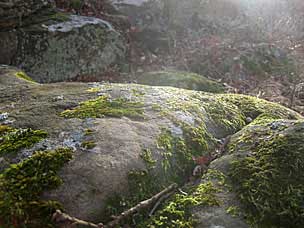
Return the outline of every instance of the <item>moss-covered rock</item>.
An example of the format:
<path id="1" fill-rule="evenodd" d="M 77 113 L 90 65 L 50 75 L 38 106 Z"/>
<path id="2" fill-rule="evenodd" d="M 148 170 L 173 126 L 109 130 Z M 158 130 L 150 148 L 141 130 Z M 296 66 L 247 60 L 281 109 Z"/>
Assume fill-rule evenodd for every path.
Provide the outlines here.
<path id="1" fill-rule="evenodd" d="M 182 72 L 174 71 L 161 71 L 157 72 L 144 73 L 137 78 L 138 83 L 146 85 L 159 86 L 170 86 L 187 89 L 201 91 L 219 93 L 224 92 L 225 90 L 224 86 L 217 82 L 200 75 L 193 73 Z"/>
<path id="2" fill-rule="evenodd" d="M 268 122 L 268 124 L 262 123 L 262 125 L 253 125 L 244 130 L 234 137 L 231 143 L 230 152 L 239 154 L 239 158 L 235 159 L 231 165 L 231 177 L 233 181 L 233 185 L 236 191 L 251 224 L 260 227 L 301 227 L 304 222 L 304 210 L 303 206 L 304 194 L 304 164 L 304 136 L 304 124 L 302 121 L 298 122 L 289 122 L 277 120 Z"/>
<path id="3" fill-rule="evenodd" d="M 99 222 L 103 215 L 116 214 L 155 194 L 173 182 L 181 184 L 188 181 L 187 177 L 191 175 L 197 159 L 203 156 L 215 156 L 220 139 L 237 132 L 246 126 L 246 119 L 250 117 L 252 121 L 249 127 L 261 123 L 261 127 L 269 126 L 265 122 L 266 116 L 271 122 L 275 118 L 298 120 L 302 118 L 299 114 L 281 106 L 252 97 L 228 94 L 214 94 L 168 87 L 161 87 L 130 84 L 74 83 L 39 84 L 26 81 L 16 76 L 17 69 L 0 68 L 0 109 L 10 114 L 6 121 L 11 123 L 11 128 L 25 128 L 40 129 L 48 132 L 49 138 L 35 145 L 35 150 L 50 150 L 66 146 L 74 148 L 76 156 L 59 172 L 64 183 L 56 189 L 43 193 L 43 199 L 57 201 L 63 204 L 67 212 L 82 219 Z M 188 203 L 197 197 L 189 194 L 189 198 L 181 196 L 175 198 L 186 202 L 179 207 L 175 207 L 174 211 L 183 211 L 184 224 L 192 224 L 192 215 L 204 211 L 199 208 L 204 205 L 199 203 L 188 207 Z M 211 206 L 205 205 L 212 215 L 220 213 L 219 218 L 212 220 L 221 225 L 219 221 L 226 214 L 226 210 L 233 212 L 232 208 L 239 205 L 230 203 Z M 125 222 L 133 226 L 140 224 L 144 221 L 156 224 L 148 218 L 148 213 L 143 213 Z M 217 181 L 207 179 L 201 183 L 206 189 L 221 188 Z M 199 224 L 204 224 L 205 219 L 209 221 L 203 212 L 200 217 Z M 220 191 L 212 192 L 215 197 L 227 192 L 224 188 Z M 247 148 L 233 143 L 228 146 L 237 149 Z M 168 212 L 156 212 L 154 219 L 159 222 L 157 215 L 162 216 Z M 186 188 L 185 191 L 192 194 L 199 190 Z M 231 195 L 225 195 L 219 200 L 224 202 Z M 134 118 L 134 113 L 145 117 L 143 118 Z M 28 153 L 24 153 L 22 160 L 26 159 Z M 228 170 L 218 170 L 227 175 Z M 232 224 L 237 224 L 229 214 Z M 178 214 L 172 221 L 179 220 Z M 171 222 L 164 221 L 166 225 Z"/>

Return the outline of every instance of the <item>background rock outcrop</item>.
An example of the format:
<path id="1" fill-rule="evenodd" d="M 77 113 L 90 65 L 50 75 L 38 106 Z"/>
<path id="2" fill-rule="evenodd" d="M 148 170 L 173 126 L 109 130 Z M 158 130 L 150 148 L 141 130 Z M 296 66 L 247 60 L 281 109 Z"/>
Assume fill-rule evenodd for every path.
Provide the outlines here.
<path id="1" fill-rule="evenodd" d="M 38 12 L 46 10 L 49 11 L 53 9 L 55 5 L 53 0 L 5 0 L 0 2 L 0 31 L 2 30 L 14 28 L 23 26 L 23 20 L 30 16 L 35 16 L 34 14 L 38 13 Z"/>
<path id="2" fill-rule="evenodd" d="M 96 80 L 107 71 L 109 67 L 122 62 L 125 58 L 127 49 L 126 44 L 126 40 L 106 21 L 97 18 L 72 15 L 66 13 L 55 11 L 49 1 L 16 1 L 16 7 L 23 4 L 31 6 L 31 4 L 43 5 L 43 7 L 32 7 L 29 11 L 27 17 L 21 18 L 22 24 L 17 26 L 10 24 L 3 30 L 0 24 L 0 46 L 5 48 L 0 49 L 0 63 L 4 64 L 17 66 L 27 72 L 31 77 L 40 82 L 53 82 L 85 79 Z M 12 13 L 11 18 L 17 15 L 12 12 L 8 11 L 8 13 Z"/>

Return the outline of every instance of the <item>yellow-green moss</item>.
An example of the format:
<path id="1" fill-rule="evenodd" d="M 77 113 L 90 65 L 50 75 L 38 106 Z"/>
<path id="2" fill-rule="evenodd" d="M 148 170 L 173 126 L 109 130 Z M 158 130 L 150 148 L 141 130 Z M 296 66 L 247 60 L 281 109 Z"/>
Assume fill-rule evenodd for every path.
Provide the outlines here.
<path id="1" fill-rule="evenodd" d="M 173 136 L 171 132 L 167 129 L 162 129 L 161 133 L 157 139 L 157 145 L 158 149 L 160 149 L 162 157 L 162 167 L 164 175 L 161 177 L 168 181 L 172 181 L 180 184 L 184 183 L 187 177 L 191 175 L 191 171 L 194 165 L 193 156 L 201 156 L 203 152 L 201 151 L 195 151 L 192 146 L 191 143 L 180 137 Z"/>
<path id="2" fill-rule="evenodd" d="M 303 205 L 304 201 L 304 141 L 303 122 L 297 124 L 292 131 L 274 131 L 263 133 L 247 132 L 248 136 L 252 133 L 257 135 L 254 140 L 247 142 L 247 150 L 252 152 L 232 162 L 231 177 L 233 181 L 233 185 L 245 210 L 248 214 L 249 221 L 255 226 L 260 227 L 290 227 L 299 228 L 303 226 L 304 222 L 304 209 Z"/>
<path id="3" fill-rule="evenodd" d="M 85 91 L 92 93 L 96 93 L 100 92 L 100 88 L 96 87 L 92 87 L 94 88 L 90 88 Z"/>
<path id="4" fill-rule="evenodd" d="M 88 128 L 86 129 L 85 130 L 84 135 L 87 136 L 92 135 L 94 132 L 94 130 Z"/>
<path id="5" fill-rule="evenodd" d="M 25 80 L 29 82 L 36 83 L 34 80 L 25 73 L 21 71 L 18 72 L 17 73 L 16 71 L 15 76 L 21 79 Z"/>
<path id="6" fill-rule="evenodd" d="M 237 217 L 239 215 L 240 211 L 240 209 L 236 206 L 229 206 L 226 210 L 227 214 L 229 214 L 233 217 Z"/>
<path id="7" fill-rule="evenodd" d="M 219 190 L 210 181 L 201 184 L 194 188 L 188 189 L 188 195 L 180 194 L 176 194 L 167 202 L 165 204 L 152 218 L 138 226 L 144 228 L 144 227 L 153 228 L 159 227 L 182 228 L 190 228 L 195 226 L 195 220 L 191 213 L 191 209 L 195 206 L 215 206 L 220 205 L 220 201 L 217 199 L 216 194 Z"/>
<path id="8" fill-rule="evenodd" d="M 207 113 L 216 124 L 224 127 L 235 132 L 245 126 L 246 122 L 246 118 L 249 117 L 254 120 L 260 116 L 260 121 L 263 117 L 263 120 L 271 118 L 274 119 L 300 119 L 303 117 L 295 112 L 278 104 L 270 102 L 250 96 L 243 95 L 229 94 L 215 94 L 212 98 L 201 96 L 202 106 L 206 109 Z"/>
<path id="9" fill-rule="evenodd" d="M 13 131 L 14 129 L 6 125 L 0 125 L 0 137 L 1 137 L 8 133 Z"/>
<path id="10" fill-rule="evenodd" d="M 13 164 L 2 173 L 0 175 L 0 212 L 1 216 L 0 223 L 0 227 L 25 227 L 29 228 L 46 227 L 53 227 L 51 220 L 51 215 L 56 209 L 61 208 L 60 204 L 58 202 L 41 200 L 40 197 L 43 191 L 58 187 L 62 182 L 57 173 L 62 166 L 72 158 L 72 150 L 62 148 L 54 151 L 44 152 L 37 152 L 31 157 L 18 164 Z"/>
<path id="11" fill-rule="evenodd" d="M 81 146 L 86 149 L 94 149 L 92 148 L 96 147 L 96 143 L 93 141 L 85 141 L 83 142 L 82 142 Z"/>
<path id="12" fill-rule="evenodd" d="M 272 115 L 278 117 L 276 118 L 289 119 L 299 119 L 303 117 L 299 114 L 281 105 L 254 97 L 250 96 L 242 95 L 230 94 L 226 94 L 224 95 L 217 95 L 219 99 L 223 100 L 232 104 L 236 105 L 241 112 L 242 112 L 244 116 L 253 118 L 254 119 L 260 115 L 263 114 Z"/>
<path id="13" fill-rule="evenodd" d="M 18 152 L 20 149 L 25 148 L 29 148 L 43 139 L 47 137 L 47 133 L 46 132 L 41 130 L 23 129 L 15 129 L 3 127 L 0 128 L 6 128 L 5 132 L 3 132 L 1 136 L 0 134 L 1 139 L 0 144 L 0 156 L 2 155 L 14 153 Z"/>
<path id="14" fill-rule="evenodd" d="M 141 154 L 140 155 L 140 156 L 146 164 L 148 167 L 149 168 L 153 168 L 155 166 L 156 162 L 155 158 L 154 160 L 152 156 L 151 150 L 147 149 L 143 149 Z"/>
<path id="15" fill-rule="evenodd" d="M 67 110 L 61 113 L 61 116 L 67 118 L 101 118 L 106 116 L 113 117 L 120 117 L 124 116 L 132 118 L 144 118 L 143 111 L 143 104 L 138 102 L 131 102 L 125 99 L 121 98 L 111 100 L 111 99 L 106 96 L 101 96 L 96 99 L 90 100 L 80 103 L 79 106 L 72 110 Z"/>

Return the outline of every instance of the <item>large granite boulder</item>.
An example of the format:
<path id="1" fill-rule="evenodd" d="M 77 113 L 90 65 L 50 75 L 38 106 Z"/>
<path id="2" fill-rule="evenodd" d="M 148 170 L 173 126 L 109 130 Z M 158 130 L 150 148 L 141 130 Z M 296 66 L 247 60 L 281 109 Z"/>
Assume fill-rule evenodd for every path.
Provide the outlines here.
<path id="1" fill-rule="evenodd" d="M 230 141 L 227 145 L 227 150 L 225 155 L 211 163 L 209 173 L 218 173 L 211 178 L 212 183 L 218 187 L 217 197 L 221 202 L 219 206 L 207 207 L 203 209 L 196 207 L 193 211 L 199 222 L 198 226 L 203 228 L 215 226 L 226 227 L 301 227 L 304 221 L 303 208 L 304 154 L 303 142 L 304 138 L 304 121 L 277 120 L 270 118 L 262 119 L 258 119 L 232 136 Z M 210 175 L 203 176 L 203 182 L 210 181 Z M 244 223 L 245 219 L 250 226 Z"/>
<path id="2" fill-rule="evenodd" d="M 68 15 L 61 13 L 44 15 L 43 20 L 39 19 L 39 23 L 32 22 L 27 26 L 10 31 L 0 32 L 0 43 L 1 47 L 7 47 L 0 50 L 0 63 L 18 66 L 26 71 L 33 78 L 40 82 L 54 82 L 71 80 L 77 78 L 96 78 L 106 71 L 110 65 L 118 62 L 125 57 L 126 49 L 124 38 L 116 31 L 112 27 L 108 22 L 96 18 Z"/>
<path id="3" fill-rule="evenodd" d="M 92 221 L 105 222 L 112 215 L 132 206 L 156 193 L 173 182 L 183 185 L 192 174 L 196 162 L 203 156 L 211 157 L 219 156 L 220 141 L 225 137 L 233 134 L 246 126 L 251 120 L 255 120 L 248 126 L 263 123 L 267 118 L 302 119 L 300 115 L 279 105 L 248 96 L 225 94 L 215 94 L 179 89 L 171 87 L 155 87 L 131 84 L 70 83 L 40 84 L 31 81 L 23 72 L 2 65 L 0 80 L 0 92 L 1 114 L 4 118 L 1 122 L 1 131 L 7 125 L 16 129 L 25 129 L 42 130 L 48 133 L 48 137 L 40 140 L 33 147 L 26 144 L 26 148 L 17 150 L 15 154 L 1 153 L 0 165 L 2 170 L 19 161 L 25 161 L 37 150 L 52 150 L 62 147 L 69 147 L 74 149 L 74 157 L 59 173 L 63 183 L 60 187 L 43 193 L 43 199 L 56 200 L 62 203 L 66 212 L 74 216 Z M 212 216 L 215 225 L 220 225 L 229 218 L 230 224 L 241 224 L 241 227 L 247 227 L 243 219 L 233 219 L 223 211 L 235 212 L 233 202 L 239 202 L 222 192 L 222 198 L 227 206 L 218 208 L 220 204 L 215 195 L 205 198 L 206 193 L 217 193 L 216 186 L 206 181 L 201 184 L 183 188 L 191 197 L 194 193 L 195 198 L 186 198 L 182 201 L 187 207 L 177 209 L 184 214 L 185 224 L 192 224 L 192 214 L 200 217 L 202 225 Z M 161 209 L 150 221 L 144 214 L 134 218 L 138 227 L 157 224 L 159 214 L 164 213 Z M 194 203 L 195 212 L 188 214 L 190 202 Z M 210 205 L 209 216 L 202 206 Z M 166 224 L 177 220 L 169 216 Z M 1 192 L 0 184 L 0 198 L 9 191 Z M 222 168 L 218 170 L 227 175 L 226 171 Z M 267 126 L 267 131 L 272 131 L 272 126 Z M 231 197 L 238 197 L 238 190 Z M 6 142 L 12 138 L 4 136 Z M 230 147 L 239 149 L 239 146 Z M 182 199 L 177 195 L 177 199 Z"/>

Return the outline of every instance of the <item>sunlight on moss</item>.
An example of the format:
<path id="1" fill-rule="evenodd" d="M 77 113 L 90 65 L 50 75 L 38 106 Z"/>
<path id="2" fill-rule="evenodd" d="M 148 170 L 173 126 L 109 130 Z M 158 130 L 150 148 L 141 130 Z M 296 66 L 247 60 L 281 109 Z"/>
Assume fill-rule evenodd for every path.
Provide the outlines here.
<path id="1" fill-rule="evenodd" d="M 29 82 L 36 83 L 36 82 L 25 73 L 21 71 L 18 72 L 17 73 L 16 71 L 15 76 L 21 79 L 25 80 Z"/>
<path id="2" fill-rule="evenodd" d="M 110 117 L 120 117 L 124 116 L 132 118 L 144 118 L 143 104 L 138 102 L 130 102 L 123 98 L 120 98 L 112 100 L 105 96 L 101 96 L 96 99 L 90 100 L 80 103 L 79 106 L 72 110 L 67 110 L 61 113 L 61 116 L 67 118 L 102 118 L 107 116 Z"/>
<path id="3" fill-rule="evenodd" d="M 217 199 L 216 194 L 220 191 L 210 182 L 199 184 L 197 188 L 190 189 L 188 195 L 179 194 L 175 194 L 170 201 L 166 202 L 162 209 L 157 212 L 150 220 L 138 226 L 143 228 L 146 227 L 154 228 L 159 227 L 174 227 L 187 228 L 195 226 L 195 220 L 192 215 L 190 211 L 194 206 L 216 206 L 220 205 L 220 201 Z"/>
<path id="4" fill-rule="evenodd" d="M 19 151 L 20 149 L 25 148 L 29 148 L 43 139 L 47 137 L 47 133 L 46 132 L 41 130 L 23 129 L 13 129 L 9 127 L 5 127 L 1 125 L 0 129 L 1 129 L 0 135 L 1 139 L 0 144 L 0 155 L 15 153 Z"/>

